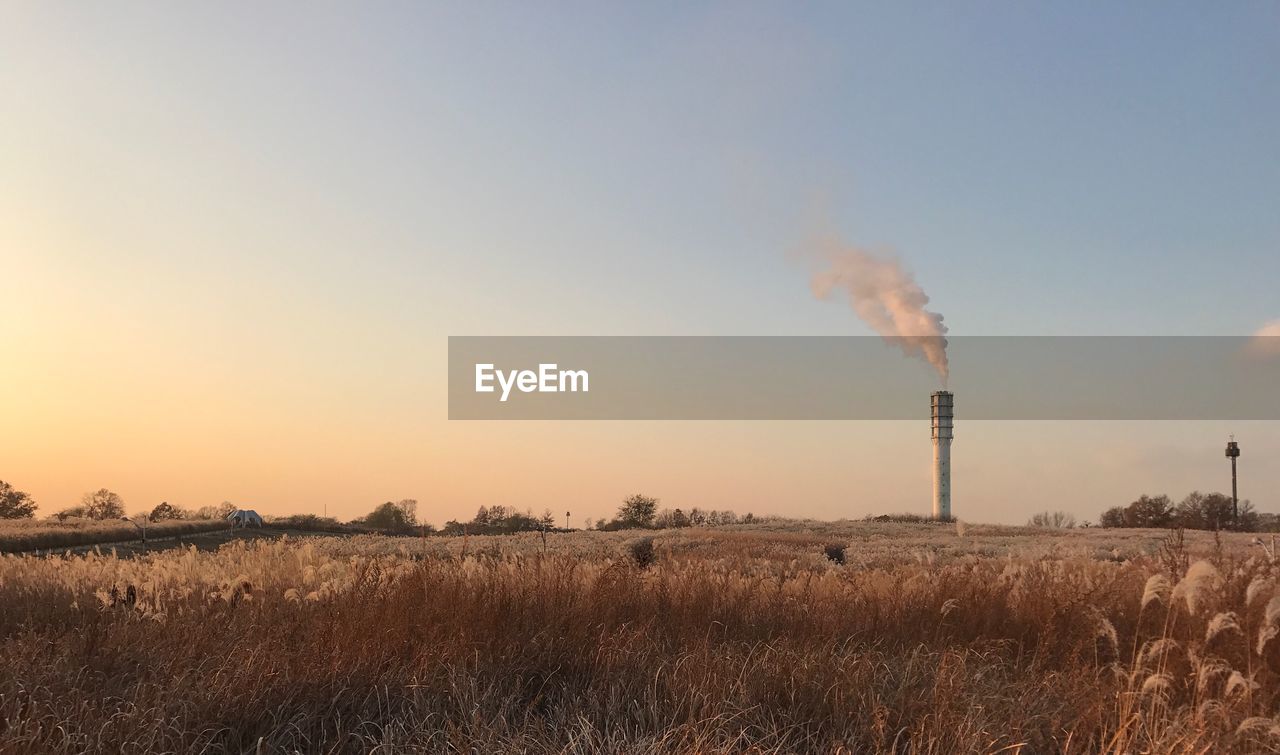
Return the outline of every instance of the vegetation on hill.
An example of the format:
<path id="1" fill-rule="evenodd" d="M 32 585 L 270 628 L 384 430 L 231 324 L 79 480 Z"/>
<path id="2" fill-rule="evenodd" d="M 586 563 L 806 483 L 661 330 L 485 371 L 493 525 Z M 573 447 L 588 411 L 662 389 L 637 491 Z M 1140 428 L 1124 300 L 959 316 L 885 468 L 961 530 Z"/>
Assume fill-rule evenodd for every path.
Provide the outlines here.
<path id="1" fill-rule="evenodd" d="M 686 512 L 679 508 L 658 510 L 659 499 L 636 493 L 623 500 L 614 519 L 597 523 L 596 528 L 605 531 L 632 529 L 672 529 L 688 527 L 715 527 L 757 521 L 751 512 L 740 518 L 734 511 L 705 510 L 695 507 Z"/>
<path id="2" fill-rule="evenodd" d="M 435 528 L 428 524 L 419 522 L 417 516 L 417 501 L 413 499 L 403 499 L 397 502 L 386 501 L 364 517 L 351 522 L 351 527 L 360 530 L 402 535 L 413 534 L 420 535 L 435 531 Z"/>
<path id="3" fill-rule="evenodd" d="M 1274 518 L 1258 514 L 1249 500 L 1239 500 L 1239 517 L 1235 519 L 1232 497 L 1219 493 L 1204 494 L 1197 491 L 1191 493 L 1175 505 L 1168 495 L 1143 495 L 1126 506 L 1116 506 L 1104 511 L 1099 521 L 1102 527 L 1180 528 L 1202 530 L 1232 530 L 1250 532 L 1266 529 L 1274 522 Z"/>
<path id="4" fill-rule="evenodd" d="M 480 507 L 475 517 L 470 522 L 448 521 L 440 532 L 446 535 L 478 535 L 509 534 L 521 532 L 548 531 L 555 529 L 555 518 L 551 511 L 547 510 L 541 516 L 535 517 L 530 510 L 522 513 L 512 508 L 500 505 Z"/>
<path id="5" fill-rule="evenodd" d="M 26 551 L 59 549 L 136 540 L 141 537 L 140 527 L 132 522 L 118 519 L 108 520 L 69 517 L 61 519 L 44 520 L 26 519 L 0 521 L 0 553 L 16 553 Z M 228 528 L 227 522 L 216 521 L 169 520 L 146 525 L 148 538 L 152 539 L 209 532 Z"/>

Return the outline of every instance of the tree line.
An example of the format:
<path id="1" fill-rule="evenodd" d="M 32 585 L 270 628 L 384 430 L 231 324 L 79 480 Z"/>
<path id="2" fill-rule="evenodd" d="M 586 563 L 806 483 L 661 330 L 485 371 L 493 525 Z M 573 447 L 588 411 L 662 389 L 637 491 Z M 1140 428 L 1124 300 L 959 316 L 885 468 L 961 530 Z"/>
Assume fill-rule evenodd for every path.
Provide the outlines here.
<path id="1" fill-rule="evenodd" d="M 711 527 L 753 522 L 757 519 L 750 513 L 740 516 L 730 510 L 705 510 L 694 506 L 687 511 L 680 508 L 659 509 L 659 499 L 636 493 L 624 499 L 613 518 L 587 522 L 587 528 L 608 531 L 624 529 L 662 529 L 692 527 Z M 309 514 L 272 518 L 273 525 L 302 529 L 374 531 L 392 534 L 429 534 L 438 532 L 434 526 L 418 520 L 416 499 L 401 499 L 380 504 L 369 513 L 344 524 L 336 519 Z M 473 519 L 465 522 L 450 520 L 438 533 L 448 535 L 475 534 L 505 534 L 530 531 L 565 531 L 557 526 L 557 518 L 549 509 L 536 516 L 529 510 L 522 512 L 509 505 L 481 506 Z M 52 516 L 57 519 L 80 518 L 104 520 L 125 518 L 125 500 L 115 492 L 103 488 L 83 495 L 78 505 L 62 509 Z M 176 520 L 222 520 L 238 508 L 228 500 L 219 504 L 189 509 L 165 501 L 133 517 L 151 521 Z M 0 518 L 33 518 L 38 506 L 30 495 L 0 480 Z"/>
<path id="2" fill-rule="evenodd" d="M 368 514 L 344 525 L 336 519 L 310 514 L 276 517 L 271 522 L 280 526 L 307 529 L 337 529 L 342 528 L 367 529 L 393 533 L 419 533 L 424 526 L 429 531 L 435 531 L 433 527 L 419 523 L 417 519 L 417 500 L 403 499 L 396 502 L 387 502 L 378 506 Z M 106 520 L 126 518 L 125 501 L 120 495 L 105 488 L 83 494 L 78 504 L 58 510 L 51 517 L 60 521 L 75 518 Z M 171 520 L 222 520 L 239 507 L 229 501 L 195 508 L 185 508 L 165 501 L 158 504 L 150 510 L 135 513 L 133 520 L 145 519 L 153 522 Z M 16 489 L 8 482 L 0 481 L 0 519 L 33 518 L 39 507 L 28 493 Z"/>
<path id="3" fill-rule="evenodd" d="M 613 518 L 586 522 L 586 529 L 609 531 L 625 529 L 662 529 L 688 527 L 704 527 L 753 522 L 756 518 L 749 513 L 741 517 L 731 511 L 703 510 L 694 506 L 686 512 L 681 509 L 659 509 L 659 499 L 636 493 L 624 499 Z M 450 535 L 473 534 L 505 534 L 530 531 L 567 531 L 557 526 L 557 517 L 548 509 L 540 516 L 536 516 L 530 511 L 521 512 L 513 507 L 497 505 L 479 508 L 475 517 L 469 521 L 450 520 L 441 530 L 442 534 Z"/>
<path id="4" fill-rule="evenodd" d="M 70 518 L 85 518 L 99 520 L 119 519 L 125 517 L 125 503 L 122 497 L 108 489 L 103 488 L 83 494 L 77 505 L 64 508 L 53 514 L 53 518 L 64 520 Z M 137 515 L 155 521 L 165 520 L 218 519 L 223 518 L 236 508 L 229 501 L 213 506 L 207 506 L 187 511 L 163 501 L 151 510 Z M 17 490 L 8 482 L 0 481 L 0 519 L 33 518 L 38 507 L 36 503 L 28 493 Z"/>
<path id="5" fill-rule="evenodd" d="M 636 493 L 624 499 L 613 520 L 601 520 L 595 524 L 595 529 L 606 531 L 637 528 L 660 529 L 720 526 L 741 523 L 752 523 L 757 519 L 749 512 L 741 517 L 731 510 L 705 510 L 695 507 L 686 512 L 679 508 L 658 510 L 659 499 Z"/>
<path id="6" fill-rule="evenodd" d="M 1233 530 L 1249 532 L 1274 529 L 1276 516 L 1257 513 L 1249 500 L 1240 500 L 1238 519 L 1231 497 L 1220 493 L 1202 493 L 1196 490 L 1175 504 L 1168 495 L 1142 495 L 1136 500 L 1124 506 L 1113 506 L 1102 513 L 1099 523 L 1102 527 L 1167 528 L 1179 528 L 1203 530 Z"/>

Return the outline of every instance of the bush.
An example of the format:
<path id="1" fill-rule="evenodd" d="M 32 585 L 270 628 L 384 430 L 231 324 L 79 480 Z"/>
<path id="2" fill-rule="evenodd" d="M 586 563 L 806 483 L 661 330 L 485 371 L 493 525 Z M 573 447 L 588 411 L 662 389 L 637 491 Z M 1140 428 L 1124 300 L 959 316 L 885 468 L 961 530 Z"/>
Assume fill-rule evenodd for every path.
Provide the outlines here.
<path id="1" fill-rule="evenodd" d="M 352 528 L 341 523 L 337 519 L 330 517 L 324 517 L 314 514 L 296 514 L 282 517 L 271 517 L 268 521 L 271 527 L 308 531 L 343 533 L 351 532 Z"/>
<path id="2" fill-rule="evenodd" d="M 1072 528 L 1076 527 L 1077 521 L 1075 517 L 1068 513 L 1060 511 L 1049 512 L 1048 511 L 1035 514 L 1028 521 L 1028 526 L 1047 528 L 1061 529 Z"/>
<path id="3" fill-rule="evenodd" d="M 846 564 L 846 552 L 847 546 L 840 544 L 827 544 L 824 548 L 824 552 L 827 559 L 837 564 L 842 565 Z"/>
<path id="4" fill-rule="evenodd" d="M 870 515 L 864 516 L 864 521 L 903 523 L 931 523 L 935 522 L 952 523 L 957 521 L 952 517 L 933 518 L 935 517 L 909 513 Z"/>
<path id="5" fill-rule="evenodd" d="M 629 547 L 629 551 L 632 559 L 639 569 L 645 569 L 654 563 L 656 557 L 652 538 L 642 538 L 631 543 Z"/>

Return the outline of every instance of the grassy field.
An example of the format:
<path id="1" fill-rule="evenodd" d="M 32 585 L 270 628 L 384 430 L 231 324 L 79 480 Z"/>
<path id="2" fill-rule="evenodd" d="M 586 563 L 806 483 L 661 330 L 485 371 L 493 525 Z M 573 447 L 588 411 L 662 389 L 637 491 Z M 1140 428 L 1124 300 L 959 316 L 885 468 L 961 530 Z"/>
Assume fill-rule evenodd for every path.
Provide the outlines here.
<path id="1" fill-rule="evenodd" d="M 124 542 L 141 539 L 139 529 L 131 522 L 119 520 L 99 520 L 73 517 L 60 521 L 56 519 L 0 519 L 0 553 L 12 553 L 37 550 L 75 548 L 97 544 Z M 230 529 L 226 522 L 203 520 L 174 520 L 147 523 L 147 536 L 149 540 L 159 540 L 176 536 L 213 532 Z"/>
<path id="2" fill-rule="evenodd" d="M 721 529 L 414 539 L 367 537 L 234 541 L 214 551 L 177 549 L 140 556 L 2 557 L 0 565 L 0 752 L 351 752 L 416 750 L 438 752 L 1266 752 L 1280 747 L 1280 609 L 1273 547 L 1248 535 L 1188 534 L 1182 543 L 1155 531 L 1042 531 L 969 525 L 775 522 Z"/>

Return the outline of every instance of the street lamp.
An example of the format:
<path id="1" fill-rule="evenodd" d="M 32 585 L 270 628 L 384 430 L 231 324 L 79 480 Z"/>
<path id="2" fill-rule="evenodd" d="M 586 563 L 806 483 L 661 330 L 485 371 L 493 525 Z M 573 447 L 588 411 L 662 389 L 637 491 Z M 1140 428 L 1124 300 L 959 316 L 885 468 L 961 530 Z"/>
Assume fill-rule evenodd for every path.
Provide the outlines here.
<path id="1" fill-rule="evenodd" d="M 1238 527 L 1238 503 L 1237 480 L 1237 459 L 1240 455 L 1240 450 L 1237 442 L 1234 441 L 1234 435 L 1230 435 L 1225 454 L 1231 460 L 1232 486 L 1233 520 Z"/>
<path id="2" fill-rule="evenodd" d="M 142 524 L 140 524 L 136 521 L 126 516 L 122 516 L 121 520 L 133 524 L 139 531 L 141 535 L 141 541 L 145 551 L 146 541 L 146 517 L 142 518 Z"/>

